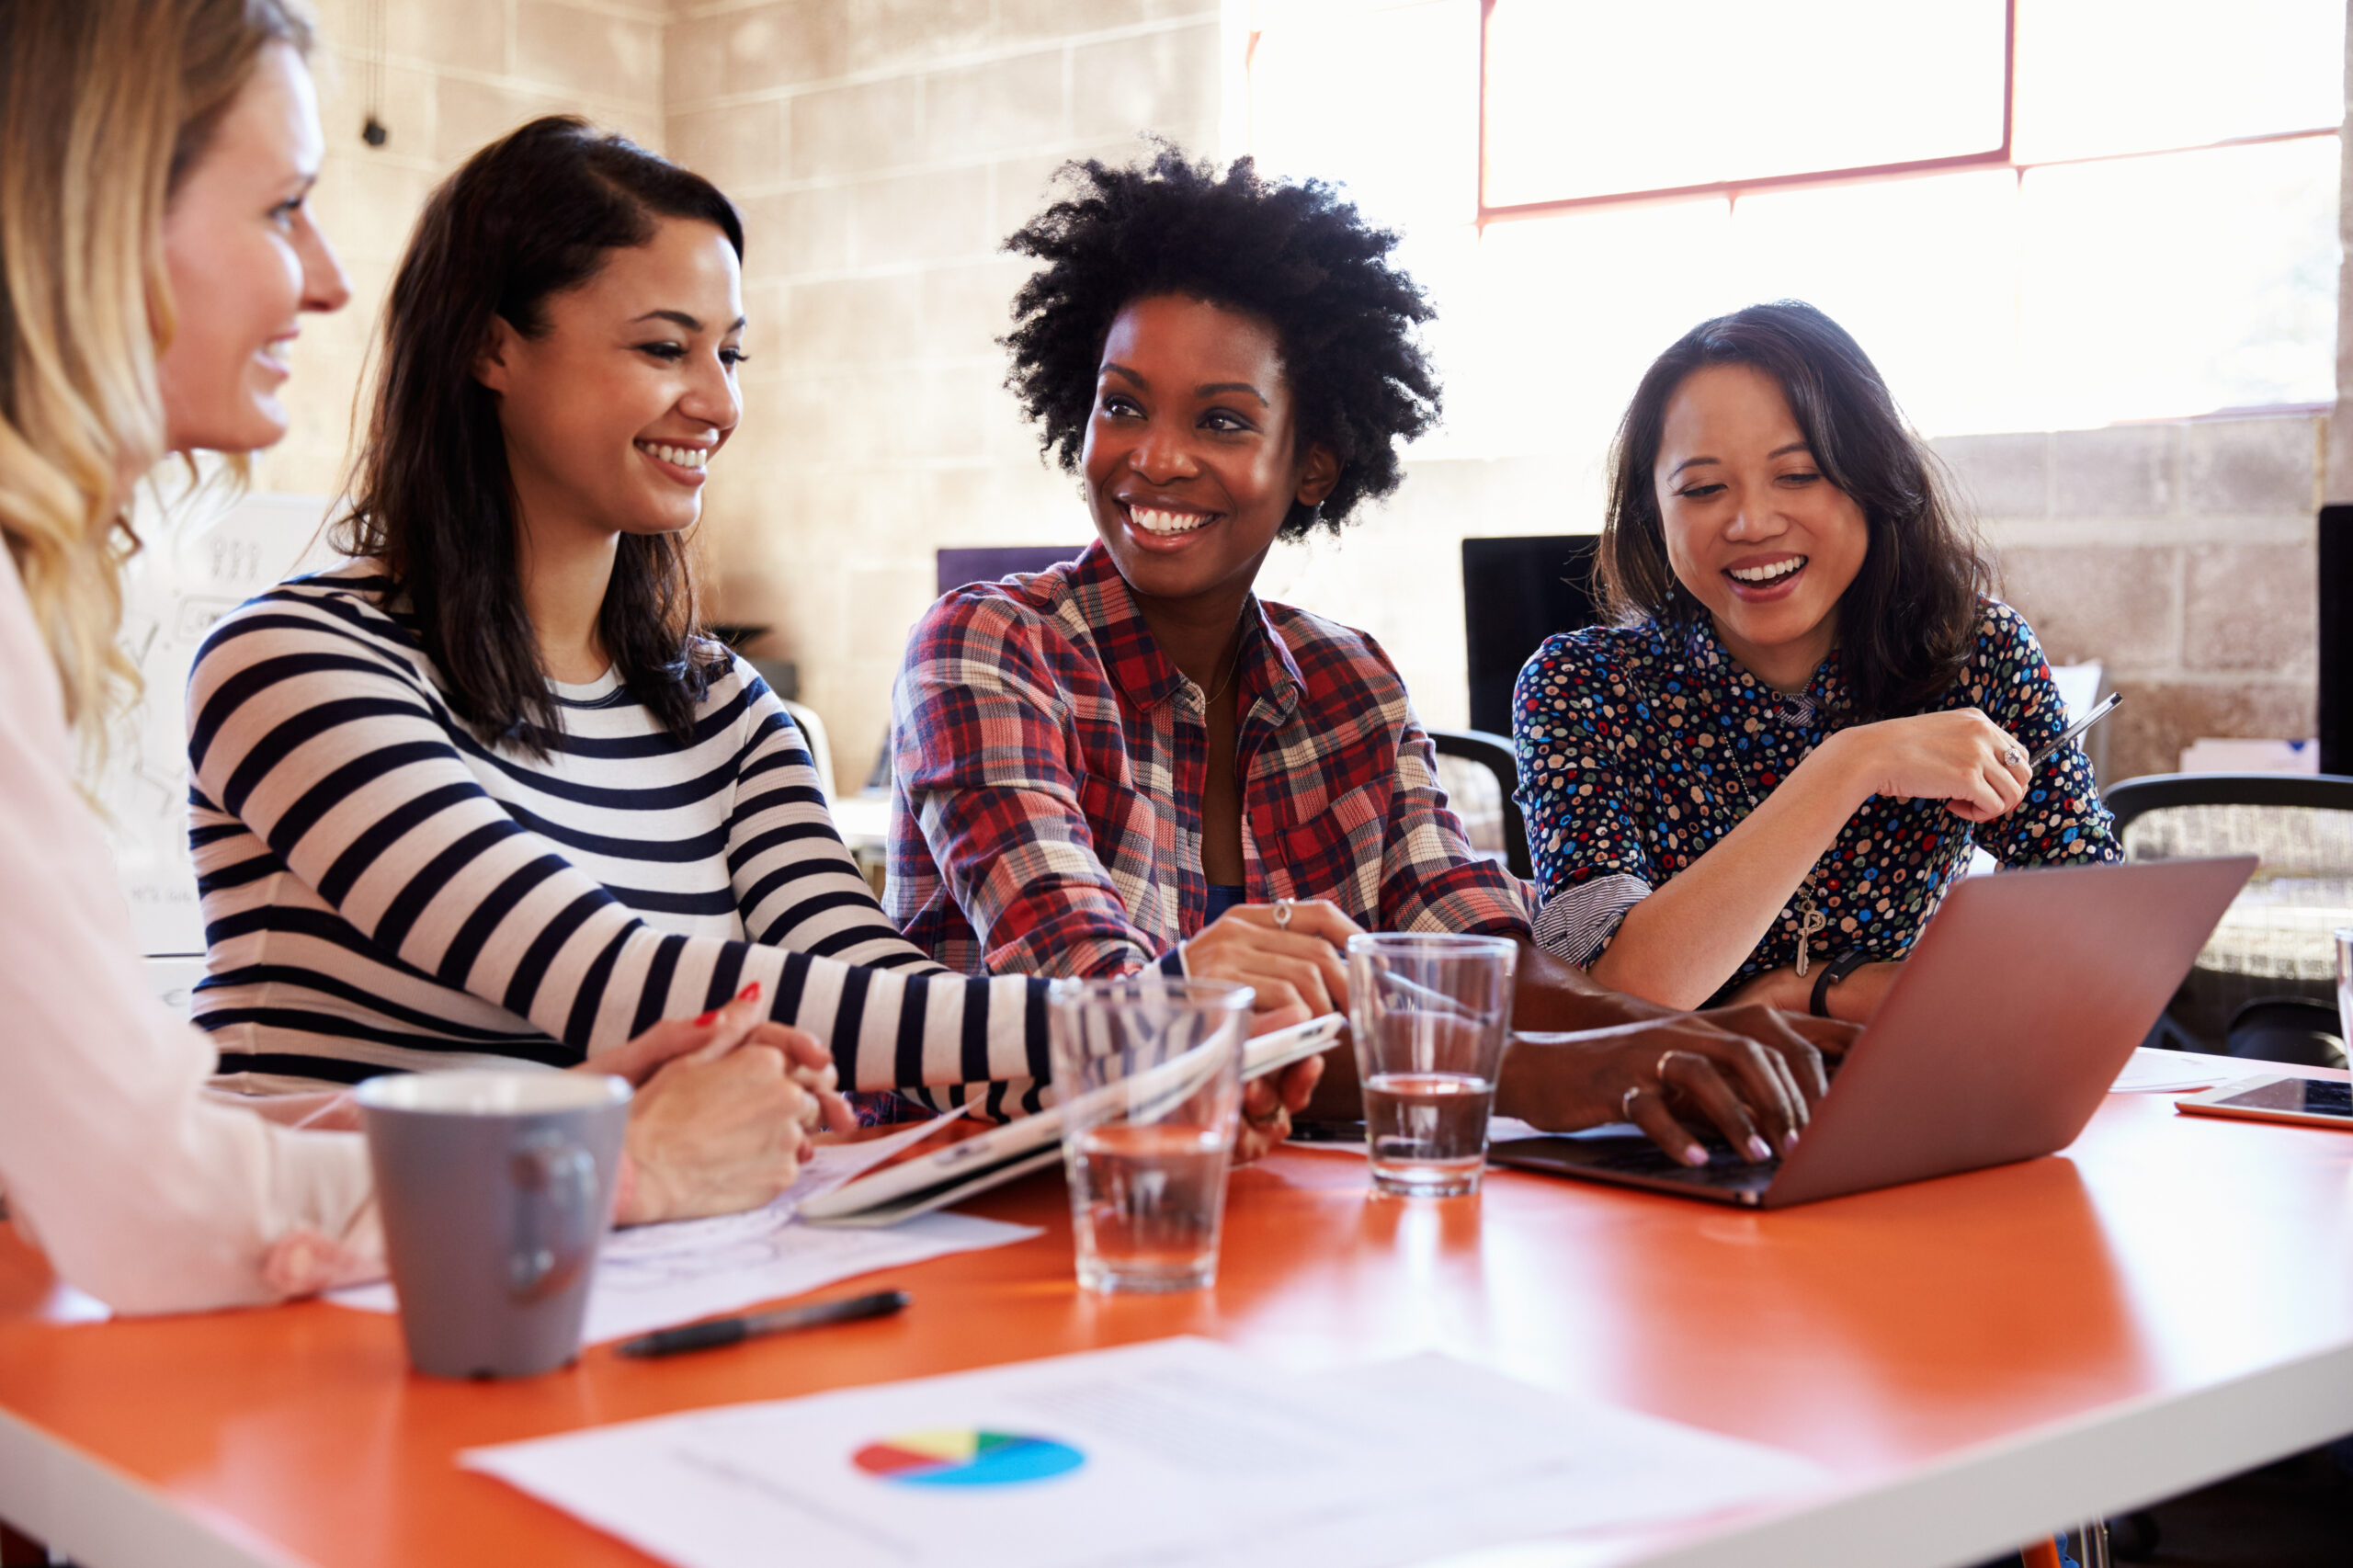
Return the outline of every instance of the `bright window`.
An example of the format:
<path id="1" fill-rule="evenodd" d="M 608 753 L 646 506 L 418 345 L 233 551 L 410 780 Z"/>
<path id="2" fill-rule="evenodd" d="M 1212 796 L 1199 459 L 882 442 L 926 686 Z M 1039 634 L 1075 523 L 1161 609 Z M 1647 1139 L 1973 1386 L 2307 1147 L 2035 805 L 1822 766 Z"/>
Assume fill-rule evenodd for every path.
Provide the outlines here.
<path id="1" fill-rule="evenodd" d="M 1269 169 L 1342 181 L 1370 215 L 1402 231 L 1404 259 L 1439 307 L 1428 341 L 1448 383 L 1448 423 L 1423 446 L 1426 456 L 1554 455 L 1597 487 L 1609 433 L 1644 365 L 1699 320 L 1767 298 L 1809 299 L 1846 324 L 1879 363 L 1912 419 L 1929 434 L 2053 428 L 2334 400 L 2343 0 L 1663 0 L 1638 6 L 1557 0 L 1231 0 L 1249 36 L 1247 145 Z"/>
<path id="2" fill-rule="evenodd" d="M 2005 0 L 1815 0 L 1801 5 L 1712 0 L 1640 5 L 1571 4 L 1559 0 L 1494 0 L 1485 31 L 1483 205 L 1492 210 L 1847 170 L 2003 158 L 2007 144 L 2007 6 Z"/>

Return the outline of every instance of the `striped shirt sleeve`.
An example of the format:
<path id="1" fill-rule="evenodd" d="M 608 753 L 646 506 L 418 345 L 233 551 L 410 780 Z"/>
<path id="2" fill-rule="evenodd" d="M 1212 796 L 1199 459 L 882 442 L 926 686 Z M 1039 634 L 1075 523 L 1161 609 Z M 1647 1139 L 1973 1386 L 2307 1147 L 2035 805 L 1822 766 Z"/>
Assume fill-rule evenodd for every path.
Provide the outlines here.
<path id="1" fill-rule="evenodd" d="M 847 858 L 825 816 L 800 740 L 771 699 L 758 706 L 739 767 L 752 777 L 729 833 L 730 875 L 751 941 L 658 931 L 481 787 L 460 748 L 481 749 L 430 685 L 345 597 L 279 591 L 225 619 L 201 652 L 191 677 L 189 756 L 195 790 L 263 841 L 273 869 L 290 871 L 389 960 L 524 1018 L 581 1060 L 620 1043 L 661 1017 L 695 1015 L 759 980 L 777 1018 L 830 1041 L 845 1084 L 867 1090 L 940 1085 L 961 1099 L 964 1084 L 994 1080 L 992 1099 L 1034 1099 L 1047 1075 L 1043 986 L 1017 977 L 982 981 L 943 973 L 895 941 L 870 894 L 843 885 Z"/>

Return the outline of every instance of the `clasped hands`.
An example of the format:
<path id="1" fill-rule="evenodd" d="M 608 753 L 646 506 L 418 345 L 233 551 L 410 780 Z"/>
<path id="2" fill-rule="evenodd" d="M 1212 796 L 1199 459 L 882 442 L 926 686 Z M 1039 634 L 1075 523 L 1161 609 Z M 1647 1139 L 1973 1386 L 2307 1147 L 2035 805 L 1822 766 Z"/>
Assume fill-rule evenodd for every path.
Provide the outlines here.
<path id="1" fill-rule="evenodd" d="M 727 1005 L 692 1019 L 669 1019 L 569 1071 L 622 1077 L 634 1089 L 616 1187 L 615 1223 L 624 1225 L 708 1217 L 761 1207 L 789 1188 L 813 1151 L 818 1131 L 852 1131 L 856 1116 L 837 1090 L 837 1072 L 825 1047 L 812 1035 L 767 1017 L 756 983 Z M 356 1131 L 361 1123 L 351 1094 L 261 1101 L 264 1114 L 305 1130 Z"/>

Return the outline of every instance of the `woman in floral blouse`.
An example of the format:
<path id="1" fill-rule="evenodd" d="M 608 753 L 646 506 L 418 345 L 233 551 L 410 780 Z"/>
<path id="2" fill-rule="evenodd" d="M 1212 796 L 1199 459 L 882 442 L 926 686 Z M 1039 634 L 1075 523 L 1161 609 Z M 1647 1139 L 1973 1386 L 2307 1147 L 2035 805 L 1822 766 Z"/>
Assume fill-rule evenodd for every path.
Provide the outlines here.
<path id="1" fill-rule="evenodd" d="M 1732 1000 L 1867 1019 L 1927 919 L 1977 846 L 2007 867 L 2121 858 L 2084 753 L 2073 742 L 2031 765 L 2069 722 L 2035 636 L 2018 613 L 1986 595 L 1991 572 L 1873 367 L 1847 333 L 1810 305 L 1784 301 L 1702 323 L 1657 359 L 1638 388 L 1617 440 L 1598 574 L 1618 624 L 1551 638 L 1520 674 L 1514 706 L 1523 805 L 1544 901 L 1537 940 L 1612 988 L 1679 1007 Z"/>

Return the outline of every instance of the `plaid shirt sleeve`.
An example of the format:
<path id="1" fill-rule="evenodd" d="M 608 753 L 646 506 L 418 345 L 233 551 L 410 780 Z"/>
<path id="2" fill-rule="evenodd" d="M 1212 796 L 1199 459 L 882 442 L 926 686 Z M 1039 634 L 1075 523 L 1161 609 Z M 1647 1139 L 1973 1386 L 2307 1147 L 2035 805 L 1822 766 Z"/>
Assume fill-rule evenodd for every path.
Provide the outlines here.
<path id="1" fill-rule="evenodd" d="M 1526 937 L 1530 933 L 1527 888 L 1498 862 L 1476 853 L 1437 781 L 1436 751 L 1424 728 L 1408 711 L 1399 735 L 1397 774 L 1382 845 L 1380 929 Z"/>
<path id="2" fill-rule="evenodd" d="M 899 782 L 948 892 L 978 935 L 989 972 L 1108 978 L 1177 962 L 1174 955 L 1154 955 L 1136 928 L 1102 863 L 1082 802 L 1074 705 L 1078 659 L 1054 657 L 1060 636 L 1036 616 L 1001 598 L 951 594 L 933 608 L 914 632 L 894 693 L 894 764 Z"/>

